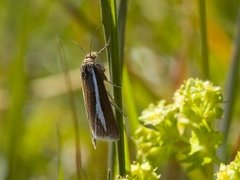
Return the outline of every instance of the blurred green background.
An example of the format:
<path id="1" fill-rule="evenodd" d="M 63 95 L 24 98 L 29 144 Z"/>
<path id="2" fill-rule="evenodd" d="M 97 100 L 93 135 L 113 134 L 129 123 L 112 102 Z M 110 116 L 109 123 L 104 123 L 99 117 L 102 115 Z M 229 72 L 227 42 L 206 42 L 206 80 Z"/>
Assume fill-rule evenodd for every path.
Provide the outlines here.
<path id="1" fill-rule="evenodd" d="M 62 175 L 65 179 L 76 179 L 74 126 L 67 88 L 59 59 L 60 53 L 58 49 L 60 40 L 63 45 L 71 78 L 80 129 L 79 133 L 83 168 L 89 179 L 105 179 L 107 171 L 107 143 L 101 142 L 97 143 L 97 150 L 93 148 L 83 103 L 83 99 L 80 84 L 80 77 L 79 68 L 85 55 L 73 41 L 78 42 L 80 46 L 88 52 L 90 48 L 90 43 L 93 36 L 93 50 L 100 50 L 104 45 L 102 28 L 95 35 L 94 32 L 101 22 L 100 7 L 99 1 L 93 0 L 0 0 L 0 179 L 56 179 Z M 123 80 L 123 98 L 124 111 L 130 113 L 126 123 L 130 150 L 131 160 L 134 160 L 134 145 L 132 140 L 133 132 L 136 127 L 136 120 L 142 110 L 151 103 L 155 103 L 161 99 L 165 99 L 170 102 L 174 92 L 184 80 L 190 77 L 201 77 L 201 53 L 198 5 L 197 1 L 185 0 L 175 0 L 165 1 L 154 0 L 150 1 L 129 1 L 126 29 L 125 60 L 125 68 Z M 236 26 L 237 11 L 240 5 L 240 0 L 213 0 L 207 2 L 207 27 L 210 69 L 210 80 L 224 89 L 230 68 L 231 58 Z M 237 94 L 234 110 L 233 122 L 231 126 L 230 145 L 235 146 L 239 136 L 240 102 Z M 103 52 L 98 61 L 107 66 Z"/>

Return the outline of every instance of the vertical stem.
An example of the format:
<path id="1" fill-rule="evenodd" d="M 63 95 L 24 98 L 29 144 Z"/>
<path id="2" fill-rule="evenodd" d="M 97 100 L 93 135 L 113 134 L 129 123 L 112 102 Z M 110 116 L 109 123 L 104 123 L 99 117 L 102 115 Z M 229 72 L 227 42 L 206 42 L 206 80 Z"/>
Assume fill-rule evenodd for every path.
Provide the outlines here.
<path id="1" fill-rule="evenodd" d="M 199 12 L 200 24 L 201 42 L 201 47 L 202 65 L 202 74 L 205 79 L 209 79 L 209 66 L 208 53 L 207 32 L 206 15 L 206 5 L 205 0 L 198 0 L 199 2 Z"/>
<path id="2" fill-rule="evenodd" d="M 79 134 L 79 130 L 78 119 L 75 104 L 74 98 L 74 94 L 72 88 L 72 84 L 69 73 L 67 64 L 65 60 L 65 55 L 64 50 L 62 46 L 61 41 L 60 43 L 59 52 L 61 53 L 60 60 L 62 68 L 62 70 L 64 73 L 65 81 L 68 91 L 69 97 L 69 101 L 72 113 L 73 119 L 74 128 L 75 140 L 75 155 L 76 159 L 77 175 L 78 179 L 81 179 L 81 175 L 85 175 L 84 174 L 81 162 L 80 142 Z"/>
<path id="3" fill-rule="evenodd" d="M 224 135 L 223 145 L 220 150 L 220 155 L 222 159 L 223 159 L 226 163 L 228 159 L 227 150 L 227 143 L 229 134 L 229 130 L 232 119 L 232 113 L 233 111 L 237 87 L 239 82 L 238 78 L 240 55 L 240 9 L 239 7 L 238 14 L 236 32 L 235 42 L 233 47 L 233 51 L 231 61 L 231 66 L 229 70 L 228 79 L 226 84 L 226 88 L 225 90 L 227 103 L 225 104 L 223 121 L 221 125 L 221 130 L 223 131 Z"/>
<path id="4" fill-rule="evenodd" d="M 114 165 L 115 165 L 116 159 L 116 150 L 115 143 L 111 142 L 110 141 L 108 148 L 108 163 L 107 161 L 108 165 L 107 163 L 108 171 L 108 175 L 107 180 L 111 180 L 114 179 L 113 176 L 116 169 Z"/>
<path id="5" fill-rule="evenodd" d="M 57 123 L 56 127 L 57 139 L 57 162 L 58 176 L 57 175 L 58 179 L 57 177 L 58 180 L 62 180 L 64 179 L 63 170 L 61 158 L 62 154 L 62 138 L 59 125 Z"/>
<path id="6" fill-rule="evenodd" d="M 111 36 L 111 40 L 110 45 L 108 51 L 108 56 L 109 66 L 111 71 L 110 73 L 112 81 L 115 85 L 117 85 L 113 87 L 113 92 L 116 105 L 121 109 L 122 109 L 122 96 L 121 89 L 117 87 L 116 86 L 121 86 L 122 70 L 122 65 L 119 50 L 119 41 L 118 36 L 119 38 L 118 29 L 118 24 L 116 8 L 116 1 L 114 0 L 101 0 L 101 5 L 102 17 L 105 33 L 105 39 L 107 39 Z M 121 113 L 115 109 L 115 114 L 117 122 L 119 127 L 120 137 L 119 141 L 117 143 L 117 153 L 118 159 L 119 175 L 124 176 L 125 174 L 125 158 L 124 137 L 124 132 L 123 117 Z"/>
<path id="7" fill-rule="evenodd" d="M 124 57 L 124 53 L 125 37 L 125 32 L 126 22 L 127 8 L 128 4 L 128 0 L 121 0 L 120 3 L 119 11 L 118 15 L 119 25 L 119 38 L 120 54 L 121 61 L 123 64 Z"/>
<path id="8" fill-rule="evenodd" d="M 25 70 L 25 65 L 26 55 L 31 28 L 32 19 L 30 17 L 30 9 L 26 5 L 26 1 L 20 2 L 7 1 L 7 21 L 12 23 L 6 25 L 6 30 L 10 30 L 15 33 L 11 34 L 13 37 L 10 38 L 14 39 L 14 43 L 10 42 L 9 43 L 13 49 L 13 52 L 10 56 L 9 62 L 11 62 L 9 67 L 7 81 L 9 89 L 9 95 L 11 104 L 7 112 L 7 116 L 5 136 L 7 152 L 7 173 L 5 178 L 6 180 L 19 179 L 26 179 L 26 169 L 24 169 L 24 163 L 21 157 L 22 136 L 23 136 L 25 128 L 24 127 L 24 107 L 28 98 L 27 95 L 29 83 L 28 76 Z"/>

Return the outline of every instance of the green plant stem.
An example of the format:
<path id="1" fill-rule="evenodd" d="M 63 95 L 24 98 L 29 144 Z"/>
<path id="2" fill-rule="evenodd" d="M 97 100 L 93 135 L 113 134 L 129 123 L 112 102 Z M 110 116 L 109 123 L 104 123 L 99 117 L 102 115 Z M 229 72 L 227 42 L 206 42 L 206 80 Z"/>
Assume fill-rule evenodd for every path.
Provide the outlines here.
<path id="1" fill-rule="evenodd" d="M 111 38 L 110 45 L 108 49 L 108 57 L 111 79 L 114 85 L 117 85 L 113 87 L 113 93 L 115 102 L 117 106 L 121 109 L 122 109 L 122 97 L 121 88 L 115 87 L 118 86 L 122 87 L 121 86 L 122 70 L 122 65 L 119 50 L 119 43 L 118 36 L 119 38 L 118 29 L 116 6 L 116 1 L 114 0 L 101 0 L 101 4 L 102 18 L 104 27 L 105 35 L 105 39 Z M 117 143 L 117 153 L 118 159 L 119 175 L 124 176 L 126 171 L 125 164 L 124 132 L 123 117 L 121 113 L 117 110 L 115 108 L 115 114 L 119 129 L 120 134 L 120 138 L 118 142 Z"/>
<path id="2" fill-rule="evenodd" d="M 13 32 L 17 32 L 13 35 L 14 43 L 9 47 L 13 48 L 13 53 L 9 57 L 9 67 L 8 76 L 6 80 L 8 84 L 9 91 L 9 95 L 11 104 L 7 112 L 6 130 L 4 134 L 6 140 L 7 162 L 7 170 L 5 180 L 19 179 L 25 179 L 27 172 L 23 165 L 21 146 L 22 146 L 22 138 L 25 132 L 24 124 L 26 116 L 24 112 L 24 108 L 27 102 L 27 95 L 29 83 L 28 75 L 26 72 L 25 65 L 26 55 L 31 29 L 32 28 L 28 25 L 32 23 L 32 19 L 30 17 L 30 13 L 29 8 L 26 8 L 26 2 L 18 2 L 12 3 L 10 0 L 8 3 L 9 9 L 7 9 L 8 13 L 7 20 L 11 22 L 11 26 L 5 27 Z"/>
<path id="3" fill-rule="evenodd" d="M 72 89 L 72 84 L 69 73 L 67 64 L 65 60 L 66 59 L 65 56 L 64 50 L 62 45 L 60 41 L 59 52 L 61 54 L 60 58 L 60 62 L 62 67 L 62 71 L 64 72 L 65 82 L 67 87 L 69 98 L 70 107 L 72 112 L 73 122 L 74 126 L 75 144 L 75 155 L 76 161 L 77 175 L 78 179 L 80 179 L 84 176 L 85 176 L 82 166 L 81 161 L 80 140 L 79 133 L 79 129 L 77 113 L 74 99 L 74 93 Z"/>
<path id="4" fill-rule="evenodd" d="M 207 32 L 206 15 L 206 5 L 205 0 L 198 0 L 199 4 L 199 13 L 200 23 L 201 41 L 201 52 L 202 60 L 201 58 L 202 64 L 202 74 L 204 79 L 209 79 L 209 66 L 208 53 Z"/>
<path id="5" fill-rule="evenodd" d="M 61 159 L 62 153 L 62 138 L 59 125 L 60 124 L 56 124 L 57 141 L 57 164 L 58 174 L 58 178 L 56 179 L 61 180 L 65 179 L 64 178 L 63 168 Z"/>
<path id="6" fill-rule="evenodd" d="M 124 52 L 125 38 L 125 34 L 126 22 L 127 12 L 128 0 L 121 0 L 120 3 L 119 11 L 118 16 L 119 26 L 118 30 L 119 28 L 119 38 L 120 54 L 121 61 L 123 64 L 124 58 Z"/>
<path id="7" fill-rule="evenodd" d="M 223 131 L 224 135 L 223 145 L 220 150 L 220 156 L 224 162 L 228 162 L 227 145 L 229 134 L 229 130 L 232 120 L 232 116 L 235 100 L 239 79 L 238 78 L 240 55 L 240 9 L 239 7 L 238 14 L 236 32 L 235 42 L 233 47 L 233 51 L 231 61 L 231 65 L 229 71 L 228 79 L 226 85 L 226 91 L 225 89 L 227 103 L 225 104 L 223 121 L 221 125 L 221 130 Z"/>
<path id="8" fill-rule="evenodd" d="M 115 165 L 116 159 L 116 148 L 115 143 L 109 143 L 108 150 L 108 175 L 107 180 L 112 180 L 116 169 L 114 165 Z"/>

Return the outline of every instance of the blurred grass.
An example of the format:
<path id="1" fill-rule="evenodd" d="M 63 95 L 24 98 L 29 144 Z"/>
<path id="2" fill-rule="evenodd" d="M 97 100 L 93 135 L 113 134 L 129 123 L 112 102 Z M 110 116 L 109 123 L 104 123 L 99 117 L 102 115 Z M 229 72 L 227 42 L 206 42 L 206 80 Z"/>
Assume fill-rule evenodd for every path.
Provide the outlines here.
<path id="1" fill-rule="evenodd" d="M 24 117 L 25 115 L 24 110 L 24 106 L 27 100 L 28 82 L 27 74 L 24 70 L 25 62 L 25 53 L 26 55 L 29 33 L 32 27 L 30 26 L 31 20 L 29 17 L 29 11 L 24 9 L 25 3 L 16 3 L 12 4 L 8 3 L 8 9 L 10 13 L 8 17 L 9 22 L 13 22 L 11 31 L 16 33 L 12 38 L 16 41 L 12 45 L 14 49 L 13 54 L 10 55 L 11 65 L 10 63 L 7 78 L 7 86 L 9 89 L 9 100 L 11 105 L 7 112 L 7 117 L 6 128 L 4 134 L 5 134 L 6 156 L 8 160 L 8 168 L 7 179 L 13 179 L 22 178 L 25 176 L 24 165 L 20 156 L 19 157 L 20 152 L 18 150 L 21 146 L 22 136 L 24 132 Z M 15 12 L 18 10 L 19 14 Z"/>
<path id="2" fill-rule="evenodd" d="M 220 156 L 222 160 L 226 163 L 226 162 L 230 161 L 231 156 L 227 149 L 229 149 L 227 145 L 230 131 L 230 126 L 232 121 L 234 108 L 237 95 L 237 89 L 239 89 L 239 74 L 240 48 L 240 8 L 239 6 L 236 26 L 235 41 L 233 44 L 233 50 L 232 54 L 231 63 L 229 69 L 228 80 L 227 78 L 226 86 L 225 95 L 228 102 L 225 104 L 224 109 L 225 113 L 221 124 L 221 129 L 224 134 L 224 139 L 222 148 L 220 149 L 221 153 Z"/>
<path id="3" fill-rule="evenodd" d="M 76 173 L 74 149 L 74 137 L 71 110 L 67 96 L 64 78 L 58 62 L 57 39 L 62 37 L 67 56 L 67 62 L 71 71 L 75 99 L 78 112 L 80 128 L 80 137 L 83 167 L 89 179 L 105 179 L 107 173 L 106 164 L 101 162 L 106 159 L 107 143 L 100 143 L 96 151 L 92 146 L 80 88 L 79 67 L 84 56 L 72 40 L 79 42 L 82 47 L 88 51 L 90 42 L 93 32 L 100 22 L 100 6 L 99 1 L 82 1 L 72 0 L 68 1 L 44 0 L 40 1 L 18 0 L 1 0 L 0 5 L 0 153 L 0 179 L 13 179 L 17 177 L 21 179 L 57 179 L 57 159 L 61 158 L 64 179 L 77 178 Z M 125 62 L 123 81 L 123 108 L 129 115 L 126 121 L 128 142 L 131 154 L 129 158 L 134 159 L 134 146 L 131 140 L 136 124 L 136 120 L 142 110 L 152 102 L 156 102 L 162 98 L 171 101 L 172 93 L 186 77 L 201 75 L 201 63 L 200 38 L 197 1 L 155 1 L 130 1 L 128 5 L 125 45 L 123 49 Z M 224 85 L 230 67 L 231 45 L 235 38 L 234 34 L 238 8 L 240 4 L 239 0 L 234 0 L 230 3 L 223 0 L 206 1 L 207 13 L 207 28 L 209 63 L 212 81 L 216 84 Z M 240 96 L 235 96 L 235 106 L 232 110 L 232 121 L 227 145 L 231 153 L 232 147 L 236 142 L 239 135 L 240 104 Z M 102 32 L 98 32 L 94 38 L 93 49 L 98 50 L 104 45 Z M 58 139 L 56 131 L 56 124 L 58 124 L 61 131 L 62 144 L 61 157 L 58 156 Z M 99 63 L 106 63 L 101 55 Z"/>
<path id="4" fill-rule="evenodd" d="M 200 25 L 201 39 L 201 52 L 202 70 L 203 78 L 211 80 L 210 79 L 209 65 L 208 52 L 208 43 L 207 32 L 206 11 L 206 4 L 205 0 L 198 0 L 199 12 Z"/>
<path id="5" fill-rule="evenodd" d="M 79 126 L 77 112 L 75 100 L 74 91 L 73 93 L 72 80 L 71 82 L 68 66 L 66 61 L 66 57 L 65 52 L 63 46 L 64 45 L 60 42 L 59 46 L 60 62 L 62 69 L 63 74 L 64 72 L 65 83 L 68 91 L 69 99 L 69 105 L 71 109 L 72 114 L 72 118 L 74 126 L 74 130 L 75 146 L 75 162 L 77 174 L 77 179 L 81 179 L 83 178 L 85 174 L 83 169 L 82 167 L 81 154 L 80 143 L 79 130 Z"/>

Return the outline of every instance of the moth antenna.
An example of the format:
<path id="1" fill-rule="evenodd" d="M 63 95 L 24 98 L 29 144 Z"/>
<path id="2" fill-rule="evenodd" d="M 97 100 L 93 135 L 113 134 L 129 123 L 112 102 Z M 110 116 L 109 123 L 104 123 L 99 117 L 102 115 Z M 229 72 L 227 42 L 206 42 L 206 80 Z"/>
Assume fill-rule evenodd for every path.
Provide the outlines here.
<path id="1" fill-rule="evenodd" d="M 81 46 L 77 41 L 73 40 L 71 41 L 78 46 L 84 53 L 85 54 L 86 54 L 86 50 L 85 52 L 84 48 L 81 47 Z"/>
<path id="2" fill-rule="evenodd" d="M 92 49 L 91 51 L 92 47 L 93 41 L 95 35 L 99 29 L 102 25 L 102 21 L 97 27 L 93 34 L 93 35 L 91 39 L 90 47 L 90 51 L 89 53 L 91 56 Z"/>
<path id="3" fill-rule="evenodd" d="M 110 36 L 107 42 L 104 47 L 97 52 L 97 54 L 99 54 L 107 48 L 110 44 L 111 36 Z"/>

